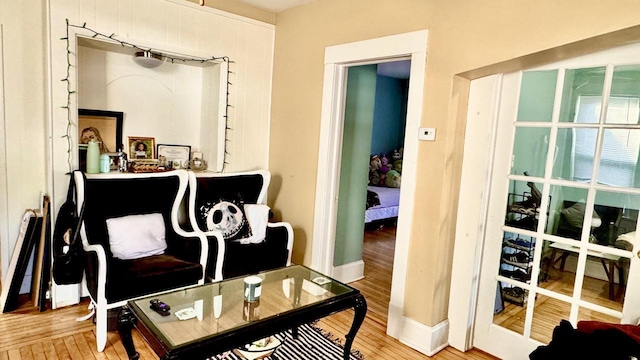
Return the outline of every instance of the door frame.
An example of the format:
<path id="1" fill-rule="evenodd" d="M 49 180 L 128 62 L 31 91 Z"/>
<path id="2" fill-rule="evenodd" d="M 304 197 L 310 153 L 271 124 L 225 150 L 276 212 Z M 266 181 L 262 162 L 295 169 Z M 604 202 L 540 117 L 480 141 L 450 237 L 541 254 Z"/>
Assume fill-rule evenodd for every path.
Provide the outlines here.
<path id="1" fill-rule="evenodd" d="M 413 222 L 412 210 L 414 203 L 417 164 L 418 130 L 422 113 L 426 65 L 428 30 L 412 32 L 333 46 L 325 48 L 325 64 L 316 192 L 312 257 L 311 267 L 332 276 L 334 268 L 333 263 L 337 209 L 337 198 L 339 183 L 340 161 L 344 115 L 344 101 L 346 90 L 346 75 L 348 67 L 365 64 L 378 63 L 403 58 L 411 58 L 403 164 L 403 181 L 401 189 L 395 252 L 387 332 L 391 336 L 398 338 L 402 329 L 406 274 L 410 234 Z"/>
<path id="2" fill-rule="evenodd" d="M 498 117 L 502 87 L 502 74 L 485 77 L 472 81 L 470 85 L 462 169 L 459 198 L 457 213 L 466 215 L 457 219 L 451 283 L 458 286 L 451 286 L 448 317 L 449 321 L 449 345 L 461 351 L 467 351 L 473 347 L 473 330 L 475 322 L 475 314 L 479 285 L 480 269 L 484 244 L 485 225 L 487 219 L 494 159 L 494 151 L 497 133 Z"/>

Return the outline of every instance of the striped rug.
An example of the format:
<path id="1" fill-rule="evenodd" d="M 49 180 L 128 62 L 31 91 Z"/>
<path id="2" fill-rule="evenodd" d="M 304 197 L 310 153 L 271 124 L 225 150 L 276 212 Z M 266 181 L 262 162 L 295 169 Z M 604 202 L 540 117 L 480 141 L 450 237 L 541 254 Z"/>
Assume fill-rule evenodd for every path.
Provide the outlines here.
<path id="1" fill-rule="evenodd" d="M 290 331 L 283 332 L 275 335 L 282 343 L 271 356 L 263 360 L 343 360 L 343 348 L 344 338 L 340 339 L 329 333 L 310 324 L 306 324 L 299 327 L 298 336 L 297 340 L 293 338 Z M 212 357 L 206 360 L 245 360 L 232 352 L 223 354 Z M 364 356 L 359 351 L 351 349 L 350 360 L 364 360 Z"/>

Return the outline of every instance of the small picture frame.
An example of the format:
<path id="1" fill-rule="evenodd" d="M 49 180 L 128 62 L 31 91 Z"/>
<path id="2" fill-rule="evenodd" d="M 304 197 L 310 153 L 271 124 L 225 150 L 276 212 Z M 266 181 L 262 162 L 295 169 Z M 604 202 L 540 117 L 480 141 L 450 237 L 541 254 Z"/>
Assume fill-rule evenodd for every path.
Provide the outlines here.
<path id="1" fill-rule="evenodd" d="M 99 142 L 100 152 L 103 153 L 119 151 L 123 143 L 122 135 L 124 112 L 84 109 L 78 109 L 78 121 L 77 125 L 78 133 L 78 166 L 82 171 L 86 171 L 86 159 L 87 145 L 90 140 L 94 139 Z"/>
<path id="2" fill-rule="evenodd" d="M 162 158 L 165 162 L 167 167 L 171 169 L 176 169 L 187 168 L 189 164 L 191 151 L 191 146 L 187 145 L 159 144 L 157 146 L 157 153 L 159 160 L 162 156 Z"/>
<path id="3" fill-rule="evenodd" d="M 151 137 L 141 137 L 129 136 L 128 138 L 129 160 L 142 159 L 155 159 L 155 138 Z"/>

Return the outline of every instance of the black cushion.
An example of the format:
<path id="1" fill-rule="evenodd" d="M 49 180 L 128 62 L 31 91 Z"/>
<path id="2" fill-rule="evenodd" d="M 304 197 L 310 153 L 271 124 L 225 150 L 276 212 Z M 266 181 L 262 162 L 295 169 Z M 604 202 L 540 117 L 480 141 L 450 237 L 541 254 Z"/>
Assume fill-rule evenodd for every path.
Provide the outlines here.
<path id="1" fill-rule="evenodd" d="M 165 227 L 167 231 L 167 237 L 172 237 L 174 233 L 171 223 L 171 211 L 179 186 L 179 179 L 173 175 L 172 177 L 121 179 L 87 179 L 85 186 L 85 211 L 83 219 L 88 241 L 93 244 L 101 244 L 107 252 L 107 257 L 111 257 L 106 223 L 106 219 L 111 218 L 139 214 L 161 213 L 165 221 Z"/>
<path id="2" fill-rule="evenodd" d="M 226 250 L 224 259 L 223 274 L 223 278 L 228 278 L 257 273 L 286 266 L 288 258 L 288 235 L 285 226 L 279 227 L 267 228 L 266 241 L 255 244 L 242 244 L 238 242 L 226 241 Z M 212 271 L 207 274 L 212 277 Z"/>
<path id="3" fill-rule="evenodd" d="M 122 260 L 114 258 L 109 259 L 106 293 L 106 297 L 109 303 L 185 286 L 195 284 L 202 278 L 203 270 L 201 264 L 184 261 L 170 255 L 157 255 L 131 260 Z"/>

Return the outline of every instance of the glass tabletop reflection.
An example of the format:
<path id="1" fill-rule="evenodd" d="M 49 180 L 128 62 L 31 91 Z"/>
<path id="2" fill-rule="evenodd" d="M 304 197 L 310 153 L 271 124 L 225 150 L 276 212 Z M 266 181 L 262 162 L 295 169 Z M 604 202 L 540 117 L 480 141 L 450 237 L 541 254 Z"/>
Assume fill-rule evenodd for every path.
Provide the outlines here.
<path id="1" fill-rule="evenodd" d="M 288 312 L 358 292 L 359 291 L 302 265 L 296 265 L 256 274 L 262 280 L 257 300 L 247 301 L 245 295 L 245 276 L 142 298 L 129 302 L 129 306 L 138 314 L 138 318 L 152 331 L 157 338 L 170 347 L 176 347 L 216 336 L 283 315 Z M 170 310 L 164 316 L 151 308 L 151 300 L 158 300 L 169 306 Z"/>

